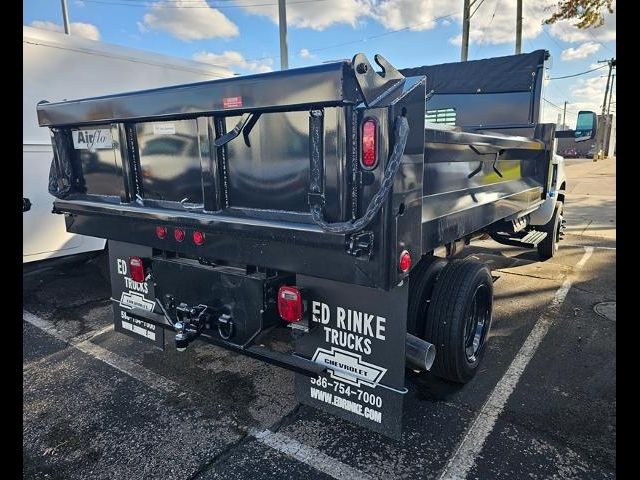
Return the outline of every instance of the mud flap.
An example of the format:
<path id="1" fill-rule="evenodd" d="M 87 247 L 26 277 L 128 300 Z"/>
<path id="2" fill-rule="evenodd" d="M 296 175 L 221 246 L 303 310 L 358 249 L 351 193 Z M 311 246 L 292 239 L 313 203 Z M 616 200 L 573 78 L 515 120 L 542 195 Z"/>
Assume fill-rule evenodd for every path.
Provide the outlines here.
<path id="1" fill-rule="evenodd" d="M 149 247 L 109 240 L 108 244 L 110 275 L 112 291 L 112 301 L 114 313 L 114 330 L 153 344 L 160 349 L 164 349 L 164 328 L 130 316 L 128 313 L 134 306 L 153 312 L 155 307 L 155 292 L 153 282 L 136 282 L 132 280 L 129 271 L 129 257 L 136 256 L 143 258 L 151 258 L 153 250 Z"/>
<path id="2" fill-rule="evenodd" d="M 296 373 L 296 396 L 298 401 L 396 439 L 400 439 L 404 395 L 407 391 L 404 385 L 406 320 L 408 293 L 407 283 L 388 292 L 356 285 L 298 275 L 297 284 L 307 302 L 306 320 L 310 328 L 309 332 L 296 340 L 296 352 L 328 368 L 326 372 L 315 378 Z"/>

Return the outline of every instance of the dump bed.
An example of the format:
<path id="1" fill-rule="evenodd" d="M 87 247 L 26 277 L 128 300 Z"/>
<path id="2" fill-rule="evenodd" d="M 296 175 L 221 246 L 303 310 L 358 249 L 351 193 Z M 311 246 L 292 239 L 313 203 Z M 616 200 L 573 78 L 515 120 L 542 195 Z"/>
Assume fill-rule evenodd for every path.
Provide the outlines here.
<path id="1" fill-rule="evenodd" d="M 66 214 L 68 231 L 143 245 L 210 262 L 287 271 L 389 290 L 408 274 L 397 269 L 400 255 L 406 250 L 416 257 L 477 231 L 494 222 L 530 210 L 542 201 L 549 172 L 550 130 L 532 123 L 533 136 L 509 136 L 493 132 L 463 132 L 456 128 L 425 128 L 425 76 L 404 76 L 381 57 L 375 56 L 382 75 L 359 53 L 353 60 L 278 72 L 37 106 L 40 125 L 52 128 L 55 155 L 51 190 L 57 197 L 53 211 Z M 156 227 L 201 229 L 208 239 L 204 245 L 156 237 Z"/>

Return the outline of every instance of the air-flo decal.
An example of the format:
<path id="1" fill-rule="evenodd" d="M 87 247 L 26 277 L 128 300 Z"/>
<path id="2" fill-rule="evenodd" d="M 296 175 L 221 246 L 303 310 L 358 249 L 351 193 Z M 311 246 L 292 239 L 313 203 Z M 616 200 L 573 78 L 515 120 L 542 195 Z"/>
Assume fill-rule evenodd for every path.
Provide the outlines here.
<path id="1" fill-rule="evenodd" d="M 93 151 L 97 149 L 109 149 L 113 148 L 113 142 L 110 129 L 94 129 L 90 130 L 73 130 L 72 133 L 74 148 L 80 150 L 86 150 Z"/>
<path id="2" fill-rule="evenodd" d="M 363 361 L 361 355 L 347 351 L 332 346 L 331 350 L 327 350 L 319 347 L 313 357 L 313 361 L 325 366 L 333 379 L 345 382 L 354 386 L 359 387 L 363 384 L 375 388 L 388 369 Z"/>

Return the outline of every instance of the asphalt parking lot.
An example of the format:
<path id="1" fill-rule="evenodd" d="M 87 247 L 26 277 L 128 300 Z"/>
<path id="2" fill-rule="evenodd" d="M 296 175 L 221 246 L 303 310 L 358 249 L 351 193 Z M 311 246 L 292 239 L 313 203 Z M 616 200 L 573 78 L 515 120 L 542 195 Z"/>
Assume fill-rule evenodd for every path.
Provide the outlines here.
<path id="1" fill-rule="evenodd" d="M 615 304 L 616 299 L 615 160 L 600 161 L 570 160 L 567 167 L 569 182 L 566 205 L 567 234 L 557 257 L 540 264 L 533 252 L 482 241 L 465 251 L 488 262 L 496 279 L 493 328 L 482 369 L 472 382 L 460 388 L 423 374 L 409 372 L 402 439 L 397 442 L 295 402 L 293 373 L 198 341 L 181 354 L 169 347 L 163 352 L 113 331 L 106 256 L 23 275 L 23 478 L 50 479 L 125 478 L 129 479 L 356 478 L 475 478 L 486 479 L 541 478 L 614 478 L 616 465 L 616 337 Z"/>

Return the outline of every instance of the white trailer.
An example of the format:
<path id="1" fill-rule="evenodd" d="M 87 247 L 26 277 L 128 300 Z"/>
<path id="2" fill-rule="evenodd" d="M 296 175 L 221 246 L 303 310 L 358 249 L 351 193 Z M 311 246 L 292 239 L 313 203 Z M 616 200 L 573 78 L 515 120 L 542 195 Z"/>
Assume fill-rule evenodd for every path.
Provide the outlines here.
<path id="1" fill-rule="evenodd" d="M 51 141 L 47 131 L 38 127 L 36 104 L 43 99 L 51 102 L 103 95 L 230 77 L 233 73 L 226 68 L 94 41 L 76 36 L 24 26 L 23 31 L 23 197 L 29 200 L 31 208 L 23 214 L 23 263 L 104 249 L 106 240 L 67 233 L 63 216 L 51 214 L 53 198 L 48 192 L 48 178 L 52 155 Z"/>

